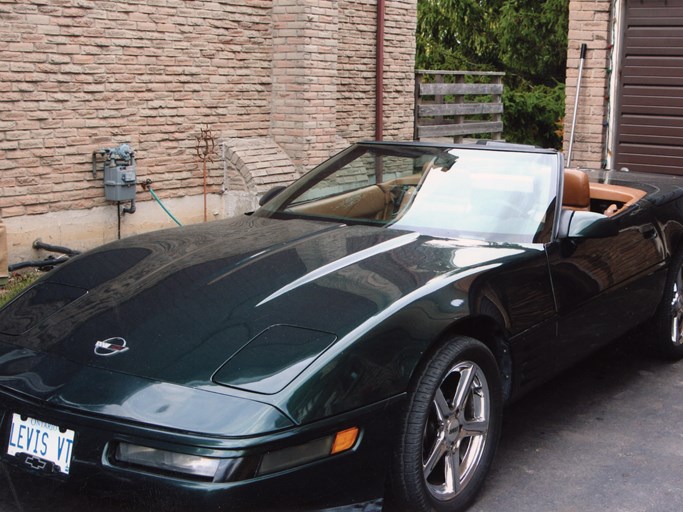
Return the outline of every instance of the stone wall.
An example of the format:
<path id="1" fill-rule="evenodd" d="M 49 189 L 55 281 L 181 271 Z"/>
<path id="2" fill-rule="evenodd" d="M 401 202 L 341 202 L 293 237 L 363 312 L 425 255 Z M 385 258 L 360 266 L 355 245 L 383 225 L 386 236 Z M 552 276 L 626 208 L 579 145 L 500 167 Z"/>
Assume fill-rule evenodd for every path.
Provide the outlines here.
<path id="1" fill-rule="evenodd" d="M 116 206 L 104 199 L 101 171 L 93 178 L 91 159 L 93 151 L 127 142 L 135 149 L 139 181 L 150 179 L 157 194 L 187 223 L 202 220 L 203 170 L 195 150 L 200 129 L 209 127 L 215 139 L 215 151 L 207 165 L 210 218 L 220 218 L 248 209 L 268 186 L 290 180 L 353 141 L 374 138 L 376 0 L 130 0 L 108 1 L 74 0 L 0 0 L 0 208 L 8 230 L 11 259 L 37 257 L 30 250 L 31 237 L 41 225 L 59 226 L 41 237 L 47 242 L 85 248 L 116 238 Z M 416 0 L 387 0 L 385 67 L 385 139 L 412 138 L 413 80 Z M 138 187 L 138 213 L 122 218 L 122 236 L 168 225 L 166 215 L 152 203 L 150 195 Z M 261 162 L 249 149 L 264 148 L 268 153 Z M 271 166 L 273 154 L 283 161 Z"/>
<path id="2" fill-rule="evenodd" d="M 572 155 L 571 165 L 593 168 L 600 168 L 603 164 L 605 153 L 610 77 L 609 72 L 612 43 L 611 38 L 611 15 L 613 2 L 609 0 L 570 0 L 569 13 L 568 54 L 566 88 L 566 113 L 564 129 L 564 149 L 566 155 L 568 150 L 578 76 L 580 49 L 582 42 L 588 46 L 583 72 L 577 114 L 577 120 Z"/>

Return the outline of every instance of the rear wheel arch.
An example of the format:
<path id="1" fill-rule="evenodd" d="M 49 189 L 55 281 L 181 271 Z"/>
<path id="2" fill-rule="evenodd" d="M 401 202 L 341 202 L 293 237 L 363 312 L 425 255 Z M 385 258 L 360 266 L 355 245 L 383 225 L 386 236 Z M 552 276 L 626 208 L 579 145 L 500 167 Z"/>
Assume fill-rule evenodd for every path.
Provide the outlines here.
<path id="1" fill-rule="evenodd" d="M 683 226 L 678 225 L 674 228 L 663 229 L 666 249 L 668 250 L 668 257 L 672 258 L 679 252 L 683 250 Z"/>

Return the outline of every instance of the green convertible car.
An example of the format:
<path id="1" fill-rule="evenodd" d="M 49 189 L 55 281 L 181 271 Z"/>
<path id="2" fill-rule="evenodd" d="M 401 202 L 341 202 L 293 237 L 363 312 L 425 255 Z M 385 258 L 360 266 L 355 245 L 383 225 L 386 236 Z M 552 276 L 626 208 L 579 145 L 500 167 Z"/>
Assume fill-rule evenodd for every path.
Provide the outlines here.
<path id="1" fill-rule="evenodd" d="M 565 170 L 560 152 L 506 144 L 435 145 L 415 143 L 358 143 L 330 159 L 288 187 L 271 189 L 256 212 L 237 218 L 145 234 L 114 242 L 70 259 L 40 279 L 0 311 L 0 469 L 38 495 L 49 485 L 107 499 L 125 494 L 163 497 L 182 510 L 296 510 L 336 506 L 383 497 L 386 510 L 462 511 L 472 502 L 492 463 L 501 429 L 503 406 L 639 324 L 652 321 L 651 335 L 642 342 L 669 359 L 683 357 L 683 197 L 677 179 L 622 172 Z"/>

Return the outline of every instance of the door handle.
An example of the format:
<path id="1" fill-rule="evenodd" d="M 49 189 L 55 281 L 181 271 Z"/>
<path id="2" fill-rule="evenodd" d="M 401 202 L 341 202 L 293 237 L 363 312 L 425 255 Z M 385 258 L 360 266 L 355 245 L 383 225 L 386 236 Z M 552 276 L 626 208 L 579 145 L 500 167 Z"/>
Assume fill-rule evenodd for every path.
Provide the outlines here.
<path id="1" fill-rule="evenodd" d="M 650 223 L 647 224 L 641 226 L 640 225 L 639 230 L 642 235 L 644 239 L 653 239 L 657 237 L 658 235 L 657 231 L 654 225 Z"/>

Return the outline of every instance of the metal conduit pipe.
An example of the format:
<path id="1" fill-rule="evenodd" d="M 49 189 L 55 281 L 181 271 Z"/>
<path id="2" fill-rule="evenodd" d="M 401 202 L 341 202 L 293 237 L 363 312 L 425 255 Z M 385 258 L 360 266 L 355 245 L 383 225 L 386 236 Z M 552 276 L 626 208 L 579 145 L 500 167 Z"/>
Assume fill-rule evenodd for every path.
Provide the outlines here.
<path id="1" fill-rule="evenodd" d="M 64 254 L 70 256 L 74 256 L 80 254 L 80 251 L 74 250 L 67 247 L 48 244 L 43 242 L 40 239 L 36 239 L 32 245 L 33 248 L 38 250 L 42 249 L 50 252 L 54 252 Z"/>
<path id="2" fill-rule="evenodd" d="M 20 262 L 14 264 L 10 264 L 8 267 L 9 272 L 13 272 L 17 270 L 30 267 L 41 268 L 50 267 L 58 265 L 63 263 L 69 260 L 69 256 L 63 256 L 58 258 L 50 257 L 44 260 L 32 260 Z"/>
<path id="3" fill-rule="evenodd" d="M 385 0 L 378 0 L 377 4 L 376 51 L 376 123 L 375 138 L 378 142 L 383 140 L 383 85 L 384 81 L 383 77 L 384 61 L 384 39 L 385 17 Z"/>
<path id="4" fill-rule="evenodd" d="M 51 252 L 59 253 L 64 255 L 57 258 L 51 255 L 44 259 L 40 260 L 28 260 L 8 265 L 8 271 L 13 272 L 21 269 L 30 267 L 39 268 L 52 267 L 63 263 L 69 260 L 73 256 L 79 255 L 81 252 L 67 247 L 48 244 L 43 242 L 39 239 L 37 239 L 33 242 L 32 247 L 37 250 L 45 250 Z"/>

